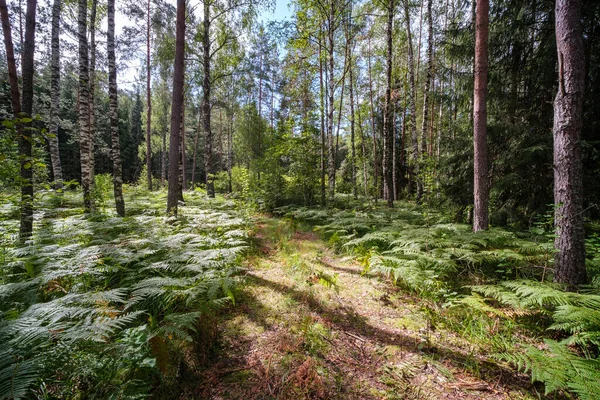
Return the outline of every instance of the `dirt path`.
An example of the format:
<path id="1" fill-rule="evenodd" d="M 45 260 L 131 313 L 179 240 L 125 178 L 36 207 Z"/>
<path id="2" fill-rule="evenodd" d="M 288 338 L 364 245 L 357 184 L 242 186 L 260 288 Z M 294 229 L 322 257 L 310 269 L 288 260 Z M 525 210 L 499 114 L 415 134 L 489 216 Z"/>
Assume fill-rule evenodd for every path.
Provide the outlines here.
<path id="1" fill-rule="evenodd" d="M 362 267 L 350 258 L 337 256 L 313 233 L 294 232 L 284 221 L 263 217 L 258 221 L 256 234 L 257 254 L 248 260 L 247 284 L 240 295 L 239 303 L 220 325 L 222 345 L 217 362 L 202 374 L 204 383 L 196 392 L 201 398 L 218 399 L 518 399 L 533 398 L 520 388 L 525 386 L 532 390 L 526 378 L 516 378 L 512 373 L 478 358 L 460 347 L 458 339 L 449 332 L 436 328 L 428 318 L 427 308 L 416 299 L 394 290 L 392 286 L 377 278 L 361 275 Z"/>

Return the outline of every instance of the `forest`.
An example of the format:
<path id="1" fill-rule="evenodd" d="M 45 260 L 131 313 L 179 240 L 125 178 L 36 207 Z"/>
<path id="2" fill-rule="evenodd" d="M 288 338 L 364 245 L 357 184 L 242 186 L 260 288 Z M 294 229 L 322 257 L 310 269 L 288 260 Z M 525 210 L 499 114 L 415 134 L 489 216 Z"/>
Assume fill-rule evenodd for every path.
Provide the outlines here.
<path id="1" fill-rule="evenodd" d="M 0 0 L 3 45 L 0 51 L 0 399 L 599 399 L 600 385 L 600 2 L 587 0 Z"/>

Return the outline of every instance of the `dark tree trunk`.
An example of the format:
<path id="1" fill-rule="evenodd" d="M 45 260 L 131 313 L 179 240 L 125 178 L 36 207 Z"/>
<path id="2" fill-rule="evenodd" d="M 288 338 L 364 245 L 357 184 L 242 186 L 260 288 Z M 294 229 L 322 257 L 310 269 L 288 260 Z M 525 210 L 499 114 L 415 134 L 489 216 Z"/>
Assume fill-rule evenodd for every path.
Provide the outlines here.
<path id="1" fill-rule="evenodd" d="M 581 19 L 581 0 L 557 0 L 555 12 L 556 18 L 555 26 L 559 68 L 559 88 L 554 104 L 554 189 L 556 238 L 555 245 L 557 251 L 555 257 L 555 281 L 575 286 L 586 282 L 585 252 L 583 206 L 582 168 L 581 147 L 582 111 L 585 85 L 585 66 Z"/>
<path id="2" fill-rule="evenodd" d="M 331 1 L 329 5 L 330 9 L 330 13 L 328 19 L 328 80 L 329 87 L 328 94 L 328 114 L 327 123 L 328 145 L 328 173 L 329 195 L 330 200 L 333 201 L 335 194 L 335 180 L 336 166 L 334 142 L 333 128 L 334 120 L 334 95 L 335 87 L 334 72 L 335 22 L 336 17 L 335 8 L 335 2 Z"/>
<path id="3" fill-rule="evenodd" d="M 387 207 L 393 208 L 394 197 L 393 180 L 393 148 L 394 144 L 393 121 L 393 111 L 391 94 L 392 88 L 392 73 L 393 51 L 393 29 L 394 9 L 395 7 L 394 0 L 390 0 L 388 6 L 387 38 L 386 77 L 385 107 L 384 126 L 384 159 L 383 164 L 384 192 L 386 193 Z"/>
<path id="4" fill-rule="evenodd" d="M 370 112 L 371 128 L 373 136 L 373 167 L 374 189 L 374 198 L 376 202 L 377 200 L 379 191 L 378 188 L 378 183 L 377 140 L 377 136 L 375 126 L 375 115 L 374 111 L 373 90 L 372 74 L 371 61 L 371 39 L 369 36 L 368 43 L 368 63 L 369 85 L 370 107 Z"/>
<path id="5" fill-rule="evenodd" d="M 182 109 L 184 93 L 184 70 L 185 36 L 185 17 L 186 11 L 185 6 L 186 0 L 177 0 L 176 38 L 174 68 L 173 75 L 173 91 L 171 109 L 169 160 L 167 214 L 177 216 L 179 191 L 179 166 L 181 157 L 180 148 L 180 133 L 182 117 Z"/>
<path id="6" fill-rule="evenodd" d="M 122 164 L 121 160 L 118 119 L 118 102 L 117 79 L 115 48 L 115 0 L 108 0 L 108 19 L 107 42 L 108 60 L 109 76 L 108 74 L 109 84 L 110 120 L 111 132 L 113 171 L 113 181 L 116 210 L 119 216 L 125 217 L 125 205 L 123 197 L 122 184 Z"/>
<path id="7" fill-rule="evenodd" d="M 58 132 L 60 121 L 59 115 L 60 107 L 60 22 L 61 0 L 54 0 L 52 15 L 51 52 L 50 68 L 51 70 L 51 97 L 50 110 L 49 145 L 54 182 L 55 189 L 62 189 L 63 185 L 62 165 L 61 164 L 59 147 Z"/>
<path id="8" fill-rule="evenodd" d="M 210 103 L 211 89 L 211 68 L 210 64 L 211 60 L 211 52 L 210 27 L 211 23 L 210 16 L 210 5 L 208 1 L 204 1 L 204 8 L 203 33 L 203 70 L 204 74 L 203 81 L 203 99 L 202 106 L 204 133 L 204 162 L 206 190 L 209 197 L 215 197 L 212 142 L 213 142 L 211 127 L 211 107 Z"/>
<path id="9" fill-rule="evenodd" d="M 195 187 L 196 178 L 195 173 L 196 175 L 197 159 L 197 150 L 200 132 L 202 128 L 202 112 L 203 111 L 199 110 L 197 130 L 195 135 L 194 144 L 194 150 L 193 157 L 192 170 L 191 181 L 192 187 Z"/>
<path id="10" fill-rule="evenodd" d="M 81 177 L 84 201 L 84 208 L 86 213 L 91 212 L 93 207 L 92 191 L 93 185 L 92 160 L 90 159 L 92 144 L 89 121 L 89 80 L 88 57 L 87 26 L 87 0 L 79 0 L 78 7 L 78 41 L 79 63 L 79 114 L 78 118 L 79 124 L 80 153 L 81 169 Z"/>
<path id="11" fill-rule="evenodd" d="M 474 202 L 473 231 L 488 230 L 488 214 L 489 192 L 487 136 L 487 109 L 486 105 L 488 73 L 488 46 L 489 0 L 478 0 L 476 10 L 475 72 L 473 117 L 474 123 Z"/>
<path id="12" fill-rule="evenodd" d="M 151 34 L 151 11 L 150 6 L 151 0 L 147 0 L 147 37 L 146 46 L 147 44 L 146 53 L 146 67 L 147 71 L 146 82 L 147 111 L 146 132 L 146 162 L 147 174 L 148 190 L 152 192 L 152 168 L 151 159 L 152 155 L 151 142 L 151 120 L 152 112 L 151 89 L 151 69 L 150 56 Z"/>

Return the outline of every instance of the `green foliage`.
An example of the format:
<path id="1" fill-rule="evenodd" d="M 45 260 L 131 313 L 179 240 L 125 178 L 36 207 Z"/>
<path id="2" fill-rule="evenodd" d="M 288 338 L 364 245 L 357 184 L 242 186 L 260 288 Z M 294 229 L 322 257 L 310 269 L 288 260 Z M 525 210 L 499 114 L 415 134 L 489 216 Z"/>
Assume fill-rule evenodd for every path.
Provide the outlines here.
<path id="1" fill-rule="evenodd" d="M 497 285 L 476 286 L 472 288 L 475 292 L 486 296 L 482 298 L 476 294 L 461 300 L 472 308 L 488 313 L 492 313 L 506 319 L 529 314 L 544 314 L 550 316 L 552 323 L 546 328 L 557 332 L 562 336 L 567 336 L 559 341 L 545 338 L 543 347 L 527 346 L 521 351 L 500 353 L 498 357 L 515 365 L 520 370 L 531 373 L 532 379 L 545 383 L 546 394 L 557 391 L 570 391 L 576 393 L 581 399 L 595 399 L 600 389 L 600 355 L 597 351 L 600 347 L 600 294 L 596 291 L 585 293 L 568 292 L 556 285 L 524 280 L 503 282 Z M 498 305 L 510 307 L 501 310 Z"/>
<path id="2" fill-rule="evenodd" d="M 383 209 L 357 205 L 353 210 L 323 210 L 292 207 L 281 207 L 277 211 L 291 219 L 312 224 L 334 249 L 351 253 L 359 258 L 370 272 L 380 273 L 390 278 L 393 282 L 419 294 L 441 301 L 454 296 L 456 291 L 464 291 L 465 278 L 475 280 L 483 277 L 488 280 L 539 276 L 548 266 L 552 252 L 550 243 L 538 243 L 509 231 L 497 229 L 474 234 L 469 226 L 445 223 L 443 215 L 429 212 L 423 213 L 413 205 L 406 203 L 399 203 L 394 210 Z"/>
<path id="3" fill-rule="evenodd" d="M 27 246 L 17 247 L 16 237 L 4 237 L 0 275 L 0 341 L 6 344 L 0 353 L 0 398 L 15 398 L 46 395 L 53 397 L 140 398 L 148 395 L 160 377 L 168 382 L 168 365 L 177 365 L 186 350 L 197 345 L 198 331 L 216 310 L 235 301 L 239 260 L 247 247 L 246 221 L 231 211 L 234 204 L 217 199 L 207 203 L 202 194 L 190 193 L 186 196 L 188 207 L 183 207 L 179 220 L 163 218 L 166 192 L 147 193 L 143 189 L 125 186 L 130 216 L 118 219 L 110 212 L 85 217 L 68 205 L 81 203 L 80 195 L 67 191 L 61 198 L 59 208 L 46 208 L 57 203 L 51 195 L 42 198 L 36 208 L 46 216 L 36 224 L 34 239 Z M 101 196 L 109 197 L 105 190 L 112 190 L 109 177 L 98 176 L 97 187 Z M 4 215 L 0 223 L 3 231 L 12 230 L 16 222 Z"/>

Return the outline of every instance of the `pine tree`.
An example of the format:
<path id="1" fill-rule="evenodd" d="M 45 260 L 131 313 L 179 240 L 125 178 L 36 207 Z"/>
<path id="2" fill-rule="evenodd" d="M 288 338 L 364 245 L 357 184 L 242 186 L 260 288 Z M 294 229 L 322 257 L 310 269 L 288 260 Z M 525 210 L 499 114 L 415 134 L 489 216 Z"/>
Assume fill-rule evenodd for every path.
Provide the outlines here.
<path id="1" fill-rule="evenodd" d="M 60 119 L 59 115 L 60 107 L 60 26 L 61 0 L 54 0 L 52 11 L 51 57 L 51 99 L 50 110 L 49 145 L 53 175 L 56 189 L 61 189 L 63 185 L 62 167 L 60 157 L 58 134 Z"/>

